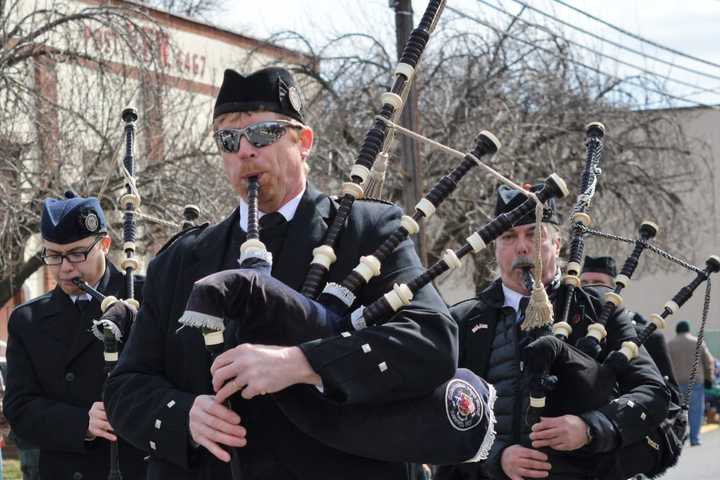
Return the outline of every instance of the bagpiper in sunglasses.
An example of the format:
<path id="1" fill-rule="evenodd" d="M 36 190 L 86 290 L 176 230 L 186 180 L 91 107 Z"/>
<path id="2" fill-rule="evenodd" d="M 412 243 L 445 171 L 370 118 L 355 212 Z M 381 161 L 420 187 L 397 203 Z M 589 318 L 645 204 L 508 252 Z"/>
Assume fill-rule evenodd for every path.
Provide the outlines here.
<path id="1" fill-rule="evenodd" d="M 250 144 L 257 148 L 261 148 L 272 144 L 278 141 L 286 132 L 288 128 L 303 129 L 301 125 L 295 124 L 288 121 L 278 120 L 273 121 L 267 121 L 253 124 L 241 129 L 220 129 L 214 132 L 214 137 L 220 152 L 229 153 L 237 153 L 240 148 L 240 142 L 243 136 L 245 137 Z"/>

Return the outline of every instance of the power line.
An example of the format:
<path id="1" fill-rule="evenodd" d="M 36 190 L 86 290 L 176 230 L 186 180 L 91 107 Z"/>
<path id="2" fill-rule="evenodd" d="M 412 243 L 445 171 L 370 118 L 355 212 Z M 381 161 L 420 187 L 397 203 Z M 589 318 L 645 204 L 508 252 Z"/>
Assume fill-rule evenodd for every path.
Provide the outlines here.
<path id="1" fill-rule="evenodd" d="M 707 92 L 716 93 L 720 93 L 720 87 L 717 88 L 708 90 L 709 89 L 697 90 L 688 92 L 681 94 L 681 97 L 686 98 L 692 97 L 697 95 L 701 93 L 709 93 Z"/>
<path id="2" fill-rule="evenodd" d="M 563 25 L 583 33 L 613 46 L 633 53 L 678 69 L 709 78 L 720 80 L 720 76 L 711 74 L 685 66 L 676 64 L 667 60 L 649 54 L 606 38 L 577 26 L 571 23 L 561 19 L 554 15 L 532 6 L 525 2 L 520 0 L 511 0 L 517 3 L 528 9 L 538 13 Z M 477 0 L 483 3 L 486 3 L 482 0 Z"/>
<path id="3" fill-rule="evenodd" d="M 587 69 L 611 79 L 626 83 L 665 97 L 694 105 L 711 109 L 718 110 L 720 107 L 715 106 L 673 95 L 667 92 L 655 89 L 628 79 L 622 79 L 599 69 L 568 57 L 560 57 L 556 52 L 518 37 L 508 32 L 502 30 L 482 20 L 450 6 L 444 7 L 463 18 L 473 21 L 490 29 L 501 35 L 507 36 L 512 39 L 545 52 L 557 58 L 562 58 L 567 61 L 583 68 Z"/>
<path id="4" fill-rule="evenodd" d="M 715 93 L 715 90 L 705 88 L 699 85 L 679 80 L 669 76 L 664 76 L 656 72 L 644 68 L 632 63 L 620 59 L 611 55 L 609 55 L 570 39 L 556 34 L 545 26 L 519 18 L 516 20 L 530 26 L 544 31 L 554 36 L 561 38 L 568 43 L 577 47 L 588 51 L 594 54 L 611 60 L 617 63 L 637 70 L 648 75 L 660 78 L 664 80 L 695 89 L 708 93 Z M 491 4 L 485 0 L 476 0 L 476 1 L 504 14 L 511 17 L 515 18 L 517 16 L 500 7 Z M 525 6 L 524 2 L 513 0 Z"/>
<path id="5" fill-rule="evenodd" d="M 653 41 L 635 34 L 591 14 L 569 4 L 562 0 L 551 0 L 596 21 L 630 37 L 658 48 L 707 65 L 720 68 L 720 64 L 714 63 L 691 55 Z"/>

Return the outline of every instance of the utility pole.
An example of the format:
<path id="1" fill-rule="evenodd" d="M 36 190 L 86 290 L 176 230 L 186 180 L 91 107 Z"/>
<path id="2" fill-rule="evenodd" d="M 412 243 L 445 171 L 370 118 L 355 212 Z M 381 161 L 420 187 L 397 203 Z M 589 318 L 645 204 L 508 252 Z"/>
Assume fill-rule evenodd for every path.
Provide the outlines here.
<path id="1" fill-rule="evenodd" d="M 403 193 L 402 204 L 409 215 L 414 211 L 414 207 L 423 196 L 423 171 L 418 144 L 413 140 L 404 135 L 399 135 L 400 155 L 403 177 Z M 397 58 L 400 59 L 405 45 L 414 27 L 412 4 L 411 0 L 389 0 L 389 6 L 395 10 Z M 400 120 L 401 126 L 417 132 L 418 119 L 416 90 L 414 82 L 406 100 Z M 427 266 L 427 244 L 424 221 L 420 223 L 420 230 L 416 236 L 415 242 L 421 262 Z"/>

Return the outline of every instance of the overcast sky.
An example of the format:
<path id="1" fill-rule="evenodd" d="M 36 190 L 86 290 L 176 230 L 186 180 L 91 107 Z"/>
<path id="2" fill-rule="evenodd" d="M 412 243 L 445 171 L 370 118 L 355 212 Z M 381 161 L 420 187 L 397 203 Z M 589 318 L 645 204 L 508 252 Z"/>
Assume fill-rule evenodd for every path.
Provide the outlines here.
<path id="1" fill-rule="evenodd" d="M 225 12 L 214 20 L 240 33 L 261 38 L 281 30 L 295 30 L 311 38 L 321 39 L 337 33 L 366 32 L 393 40 L 394 14 L 385 0 L 225 0 Z M 562 0 L 562 1 L 631 32 L 682 52 L 720 65 L 720 0 Z M 523 0 L 536 8 L 614 41 L 668 61 L 720 77 L 720 68 L 700 63 L 635 40 L 580 14 L 554 0 Z M 697 94 L 691 98 L 699 102 L 720 104 L 720 79 L 712 79 L 682 71 L 598 42 L 563 26 L 570 38 L 596 47 L 601 46 L 603 52 L 647 69 L 718 92 Z M 478 18 L 491 19 L 509 19 L 476 0 L 449 0 L 448 5 Z M 513 0 L 482 0 L 514 13 L 519 12 L 522 6 Z M 675 95 L 685 97 L 695 89 L 668 83 L 666 88 Z M 610 73 L 628 74 L 628 69 L 607 60 L 603 68 Z M 428 2 L 423 0 L 413 0 L 416 23 Z M 536 13 L 532 20 L 544 18 Z"/>

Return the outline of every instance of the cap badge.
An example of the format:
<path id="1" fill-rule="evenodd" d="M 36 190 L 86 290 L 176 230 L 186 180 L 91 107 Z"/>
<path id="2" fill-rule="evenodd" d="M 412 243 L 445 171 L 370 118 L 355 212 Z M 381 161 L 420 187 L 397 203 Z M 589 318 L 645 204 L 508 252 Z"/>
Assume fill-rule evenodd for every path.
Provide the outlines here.
<path id="1" fill-rule="evenodd" d="M 290 86 L 288 90 L 288 97 L 290 104 L 295 111 L 299 113 L 303 112 L 302 111 L 303 105 L 302 97 L 299 89 L 294 86 Z"/>
<path id="2" fill-rule="evenodd" d="M 89 232 L 93 233 L 97 231 L 99 227 L 99 220 L 98 216 L 94 213 L 90 212 L 84 218 L 83 222 L 85 227 Z"/>

